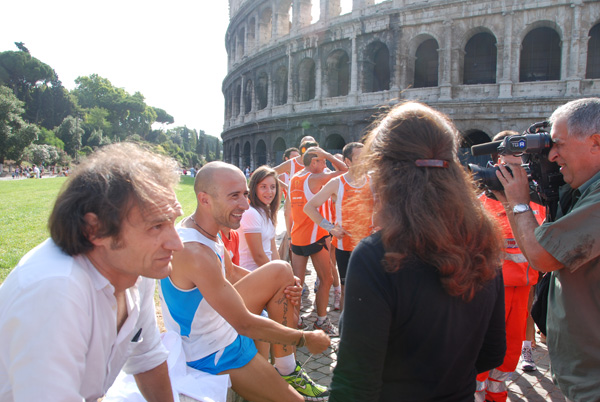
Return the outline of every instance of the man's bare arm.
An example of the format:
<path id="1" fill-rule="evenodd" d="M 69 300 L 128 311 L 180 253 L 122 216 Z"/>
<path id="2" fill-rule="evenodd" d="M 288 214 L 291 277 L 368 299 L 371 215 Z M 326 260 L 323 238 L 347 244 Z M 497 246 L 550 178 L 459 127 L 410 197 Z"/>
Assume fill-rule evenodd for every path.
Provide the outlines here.
<path id="1" fill-rule="evenodd" d="M 134 375 L 136 383 L 140 391 L 146 400 L 150 402 L 166 402 L 173 401 L 173 394 L 168 369 L 167 363 L 166 361 L 152 369 L 145 372 Z"/>

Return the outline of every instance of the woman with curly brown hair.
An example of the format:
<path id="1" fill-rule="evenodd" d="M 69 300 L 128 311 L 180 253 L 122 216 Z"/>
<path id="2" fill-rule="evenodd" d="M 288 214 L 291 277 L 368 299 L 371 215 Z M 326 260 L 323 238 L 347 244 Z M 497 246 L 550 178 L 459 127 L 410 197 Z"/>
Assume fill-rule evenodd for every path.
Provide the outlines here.
<path id="1" fill-rule="evenodd" d="M 474 184 L 461 165 L 457 156 L 459 134 L 447 116 L 421 103 L 407 102 L 396 106 L 380 120 L 366 138 L 363 165 L 370 171 L 376 198 L 375 223 L 381 230 L 362 241 L 351 256 L 346 281 L 346 293 L 337 366 L 332 380 L 330 401 L 473 401 L 476 373 L 495 367 L 502 362 L 505 346 L 503 285 L 500 269 L 501 241 L 494 221 L 487 215 L 477 197 Z"/>

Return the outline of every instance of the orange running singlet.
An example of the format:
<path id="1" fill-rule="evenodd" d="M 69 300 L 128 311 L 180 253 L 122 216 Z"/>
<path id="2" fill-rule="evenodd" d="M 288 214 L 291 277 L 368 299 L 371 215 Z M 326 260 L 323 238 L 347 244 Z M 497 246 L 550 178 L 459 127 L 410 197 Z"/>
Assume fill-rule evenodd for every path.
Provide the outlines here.
<path id="1" fill-rule="evenodd" d="M 308 179 L 312 173 L 306 172 L 300 175 L 297 174 L 290 179 L 290 192 L 292 225 L 291 238 L 291 243 L 296 246 L 306 246 L 314 243 L 323 237 L 328 235 L 327 231 L 316 224 L 304 213 L 303 209 L 306 204 L 314 195 L 310 190 L 308 183 Z M 322 207 L 320 211 L 322 214 Z"/>

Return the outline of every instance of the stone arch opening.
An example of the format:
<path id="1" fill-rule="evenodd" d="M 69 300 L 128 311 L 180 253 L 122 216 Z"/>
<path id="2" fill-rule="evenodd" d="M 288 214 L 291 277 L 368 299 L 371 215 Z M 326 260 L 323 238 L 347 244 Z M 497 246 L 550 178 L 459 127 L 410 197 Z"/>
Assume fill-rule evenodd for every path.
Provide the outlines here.
<path id="1" fill-rule="evenodd" d="M 521 48 L 520 63 L 520 82 L 560 80 L 561 58 L 561 43 L 559 35 L 553 28 L 547 27 L 539 27 L 529 32 L 523 40 Z"/>
<path id="2" fill-rule="evenodd" d="M 586 78 L 591 79 L 600 78 L 600 23 L 594 26 L 589 32 L 588 50 L 587 57 Z"/>
<path id="3" fill-rule="evenodd" d="M 258 110 L 261 110 L 267 107 L 268 101 L 268 95 L 269 83 L 268 76 L 266 72 L 261 72 L 258 77 L 256 87 L 256 96 L 258 105 Z"/>
<path id="4" fill-rule="evenodd" d="M 327 97 L 347 96 L 349 92 L 350 76 L 350 62 L 348 54 L 341 48 L 330 53 L 327 59 L 325 75 L 325 79 L 327 90 Z"/>
<path id="5" fill-rule="evenodd" d="M 249 21 L 247 29 L 247 37 L 246 42 L 247 42 L 246 46 L 247 50 L 249 53 L 254 50 L 254 48 L 256 41 L 256 21 L 254 17 L 252 17 Z"/>
<path id="6" fill-rule="evenodd" d="M 471 155 L 471 146 L 486 143 L 491 141 L 491 137 L 486 133 L 479 129 L 471 129 L 462 133 L 462 140 L 459 146 L 459 150 L 458 155 L 461 162 L 465 166 L 470 163 L 485 167 L 487 162 L 491 160 L 491 155 L 485 155 L 475 156 Z"/>
<path id="7" fill-rule="evenodd" d="M 419 45 L 416 51 L 415 56 L 414 81 L 413 85 L 415 88 L 428 87 L 433 87 L 438 86 L 438 70 L 439 66 L 438 53 L 439 48 L 438 43 L 435 39 L 431 38 L 426 40 Z"/>
<path id="8" fill-rule="evenodd" d="M 497 52 L 496 39 L 493 35 L 487 32 L 480 32 L 470 38 L 465 47 L 463 78 L 464 85 L 479 84 L 485 84 L 496 83 Z"/>
<path id="9" fill-rule="evenodd" d="M 233 116 L 235 117 L 239 116 L 241 109 L 240 110 L 241 100 L 241 86 L 239 83 L 236 87 L 234 96 L 233 111 Z"/>
<path id="10" fill-rule="evenodd" d="M 267 44 L 271 41 L 272 35 L 272 20 L 273 14 L 271 8 L 267 8 L 262 11 L 260 16 L 259 25 L 259 41 L 261 45 Z"/>
<path id="11" fill-rule="evenodd" d="M 277 70 L 275 75 L 274 90 L 274 104 L 275 106 L 287 104 L 288 90 L 288 69 L 284 66 L 280 66 Z"/>
<path id="12" fill-rule="evenodd" d="M 273 145 L 274 163 L 275 164 L 277 164 L 283 162 L 283 159 L 284 153 L 287 148 L 286 149 L 286 144 L 284 139 L 280 137 L 278 137 L 275 141 Z"/>
<path id="13" fill-rule="evenodd" d="M 302 102 L 310 100 L 315 98 L 316 92 L 316 80 L 315 63 L 312 58 L 304 58 L 300 63 L 298 67 L 298 101 Z"/>
<path id="14" fill-rule="evenodd" d="M 243 27 L 239 29 L 237 37 L 237 53 L 236 55 L 238 60 L 239 60 L 244 56 L 245 52 L 245 30 Z"/>
<path id="15" fill-rule="evenodd" d="M 236 165 L 236 166 L 240 167 L 240 145 L 238 142 L 235 146 L 235 150 L 234 152 L 232 164 Z"/>
<path id="16" fill-rule="evenodd" d="M 244 114 L 246 114 L 250 113 L 253 109 L 253 93 L 254 89 L 252 80 L 248 80 L 246 83 L 244 94 Z"/>
<path id="17" fill-rule="evenodd" d="M 255 157 L 256 163 L 257 161 L 256 167 L 264 165 L 268 164 L 267 163 L 267 151 L 265 142 L 262 139 L 257 142 L 256 149 L 256 159 Z"/>
<path id="18" fill-rule="evenodd" d="M 320 6 L 320 1 L 318 0 L 312 0 L 311 3 L 311 24 L 318 22 L 320 19 L 320 15 L 321 11 Z"/>
<path id="19" fill-rule="evenodd" d="M 343 148 L 346 144 L 346 142 L 342 136 L 338 134 L 331 134 L 326 137 L 325 142 L 325 148 L 328 152 L 332 154 L 341 153 Z"/>
<path id="20" fill-rule="evenodd" d="M 251 167 L 252 158 L 251 160 L 251 146 L 249 142 L 246 142 L 244 146 L 242 158 L 242 164 L 241 168 L 245 169 L 246 165 Z"/>
<path id="21" fill-rule="evenodd" d="M 379 41 L 372 42 L 374 43 L 369 44 L 365 52 L 365 59 L 363 65 L 363 92 L 377 92 L 391 89 L 390 88 L 390 54 L 387 45 Z"/>

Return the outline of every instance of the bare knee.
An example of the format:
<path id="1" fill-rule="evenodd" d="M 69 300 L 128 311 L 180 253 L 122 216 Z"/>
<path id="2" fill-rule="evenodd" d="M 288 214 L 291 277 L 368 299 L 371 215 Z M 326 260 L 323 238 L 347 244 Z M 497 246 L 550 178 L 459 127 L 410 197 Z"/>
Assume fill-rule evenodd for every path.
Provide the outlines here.
<path id="1" fill-rule="evenodd" d="M 284 261 L 280 260 L 276 260 L 269 263 L 264 267 L 269 266 L 269 277 L 273 280 L 282 285 L 286 286 L 291 285 L 295 283 L 294 273 L 290 264 Z"/>

